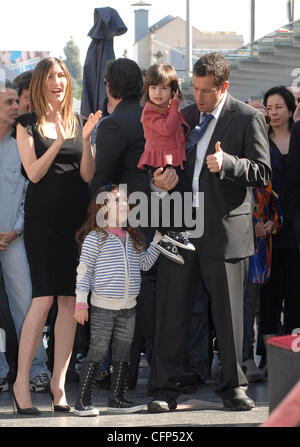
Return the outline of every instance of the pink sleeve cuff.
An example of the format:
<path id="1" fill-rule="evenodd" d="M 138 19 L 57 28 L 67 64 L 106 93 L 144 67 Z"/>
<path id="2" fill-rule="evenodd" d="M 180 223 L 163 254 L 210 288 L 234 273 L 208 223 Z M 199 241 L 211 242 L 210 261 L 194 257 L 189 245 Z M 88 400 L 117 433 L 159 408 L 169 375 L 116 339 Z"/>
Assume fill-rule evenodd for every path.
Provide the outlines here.
<path id="1" fill-rule="evenodd" d="M 75 306 L 75 310 L 79 310 L 88 309 L 89 307 L 87 303 L 78 302 L 80 303 L 76 303 Z"/>

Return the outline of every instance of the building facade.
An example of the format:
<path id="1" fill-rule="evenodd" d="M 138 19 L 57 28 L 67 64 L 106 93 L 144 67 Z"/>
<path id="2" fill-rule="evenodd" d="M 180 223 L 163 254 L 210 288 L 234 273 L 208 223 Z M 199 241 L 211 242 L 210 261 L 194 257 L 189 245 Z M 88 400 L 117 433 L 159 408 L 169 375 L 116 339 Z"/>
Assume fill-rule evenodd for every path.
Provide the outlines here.
<path id="1" fill-rule="evenodd" d="M 136 26 L 139 26 L 136 36 L 137 39 L 134 45 L 134 57 L 136 61 L 142 69 L 146 69 L 151 65 L 155 63 L 165 63 L 174 65 L 179 75 L 184 73 L 186 64 L 185 60 L 186 44 L 186 21 L 179 17 L 167 16 L 149 28 L 148 27 L 148 16 L 145 14 L 146 10 L 141 9 L 136 11 Z M 234 50 L 243 45 L 243 37 L 233 32 L 202 32 L 193 27 L 192 30 L 192 39 L 193 57 L 196 61 L 200 55 L 207 51 Z M 143 20 L 138 20 L 140 16 Z"/>

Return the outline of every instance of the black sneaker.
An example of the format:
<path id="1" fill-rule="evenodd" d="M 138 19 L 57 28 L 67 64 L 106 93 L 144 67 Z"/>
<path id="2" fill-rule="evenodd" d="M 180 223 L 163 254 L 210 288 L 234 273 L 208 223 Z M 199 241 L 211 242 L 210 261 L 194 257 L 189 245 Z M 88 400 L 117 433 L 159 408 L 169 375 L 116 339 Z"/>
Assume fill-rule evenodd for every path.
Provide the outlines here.
<path id="1" fill-rule="evenodd" d="M 92 405 L 83 405 L 79 402 L 77 402 L 75 406 L 74 413 L 77 416 L 84 417 L 88 417 L 99 416 L 100 413 L 98 409 Z"/>
<path id="2" fill-rule="evenodd" d="M 195 247 L 189 240 L 186 234 L 187 233 L 181 232 L 169 231 L 161 238 L 165 241 L 169 242 L 181 248 L 188 250 L 195 251 Z"/>
<path id="3" fill-rule="evenodd" d="M 95 380 L 99 367 L 99 363 L 85 360 L 82 365 L 82 369 L 80 378 L 79 391 L 79 395 L 76 402 L 75 406 L 74 415 L 83 417 L 98 416 L 100 411 L 93 405 L 93 399 L 92 401 L 93 393 L 93 387 Z"/>
<path id="4" fill-rule="evenodd" d="M 129 362 L 113 361 L 110 368 L 111 374 L 111 385 L 109 397 L 108 402 L 108 412 L 118 414 L 126 414 L 135 413 L 139 411 L 144 410 L 144 405 L 137 405 L 130 401 L 125 398 L 126 381 L 128 373 Z"/>
<path id="5" fill-rule="evenodd" d="M 177 246 L 169 242 L 165 241 L 162 238 L 156 245 L 157 248 L 160 252 L 171 260 L 181 265 L 185 264 L 184 263 L 184 260 L 182 256 L 178 253 L 178 249 Z"/>
<path id="6" fill-rule="evenodd" d="M 138 405 L 133 403 L 133 402 L 126 400 L 128 399 L 123 398 L 122 400 L 117 402 L 115 400 L 114 402 L 110 401 L 107 408 L 107 412 L 115 414 L 130 414 L 145 410 L 147 406 L 143 405 Z"/>

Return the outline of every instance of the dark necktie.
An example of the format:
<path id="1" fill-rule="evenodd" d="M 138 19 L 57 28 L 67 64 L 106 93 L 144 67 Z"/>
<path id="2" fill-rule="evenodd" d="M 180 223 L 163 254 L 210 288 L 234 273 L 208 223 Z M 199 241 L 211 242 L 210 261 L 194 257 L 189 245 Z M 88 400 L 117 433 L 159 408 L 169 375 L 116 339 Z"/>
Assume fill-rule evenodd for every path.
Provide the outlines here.
<path id="1" fill-rule="evenodd" d="M 188 157 L 192 149 L 199 141 L 203 136 L 206 131 L 209 124 L 214 115 L 210 114 L 204 114 L 201 123 L 198 125 L 193 129 L 191 131 L 188 135 L 186 141 L 186 155 L 188 159 Z"/>

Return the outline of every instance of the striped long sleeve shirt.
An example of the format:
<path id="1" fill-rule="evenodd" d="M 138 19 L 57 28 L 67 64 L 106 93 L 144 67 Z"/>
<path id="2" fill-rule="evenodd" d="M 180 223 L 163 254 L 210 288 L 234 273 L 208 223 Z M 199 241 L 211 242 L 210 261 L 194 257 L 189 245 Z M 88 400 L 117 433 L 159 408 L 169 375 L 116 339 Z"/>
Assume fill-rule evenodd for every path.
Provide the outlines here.
<path id="1" fill-rule="evenodd" d="M 126 233 L 125 244 L 114 234 L 108 233 L 106 240 L 104 234 L 96 231 L 91 231 L 86 237 L 83 243 L 80 261 L 77 271 L 76 294 L 76 304 L 81 303 L 87 303 L 87 297 L 91 290 L 91 304 L 98 307 L 114 310 L 127 309 L 134 307 L 136 304 L 136 298 L 140 291 L 141 277 L 140 270 L 147 271 L 153 266 L 159 255 L 159 252 L 155 245 L 155 238 L 146 251 L 144 251 L 139 254 L 135 249 L 128 233 Z"/>

